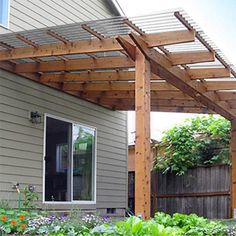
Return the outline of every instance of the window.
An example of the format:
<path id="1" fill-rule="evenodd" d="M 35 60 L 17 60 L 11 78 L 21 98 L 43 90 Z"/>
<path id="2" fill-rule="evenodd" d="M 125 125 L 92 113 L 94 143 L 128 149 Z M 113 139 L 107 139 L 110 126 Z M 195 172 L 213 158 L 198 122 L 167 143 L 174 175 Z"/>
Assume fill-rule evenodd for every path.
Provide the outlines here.
<path id="1" fill-rule="evenodd" d="M 57 119 L 46 115 L 45 148 L 45 157 L 44 170 L 45 174 L 44 179 L 45 179 L 44 183 L 45 187 L 44 192 L 44 200 L 47 202 L 95 202 L 95 143 L 96 129 L 79 124 Z"/>
<path id="2" fill-rule="evenodd" d="M 0 0 L 0 25 L 1 25 L 7 28 L 9 27 L 9 10 L 10 0 Z"/>

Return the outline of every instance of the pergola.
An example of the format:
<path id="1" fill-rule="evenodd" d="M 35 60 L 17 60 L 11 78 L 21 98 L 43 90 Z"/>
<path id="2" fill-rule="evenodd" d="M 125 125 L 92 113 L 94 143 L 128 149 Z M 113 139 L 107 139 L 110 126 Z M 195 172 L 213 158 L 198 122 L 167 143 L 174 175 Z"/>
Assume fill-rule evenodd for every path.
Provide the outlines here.
<path id="1" fill-rule="evenodd" d="M 231 190 L 232 208 L 236 208 L 236 79 L 236 71 L 220 51 L 184 11 L 178 10 L 130 18 L 119 17 L 95 21 L 72 24 L 40 29 L 0 35 L 0 67 L 4 69 L 27 78 L 81 98 L 112 110 L 136 110 L 136 139 L 135 164 L 136 168 L 135 187 L 135 202 L 136 214 L 141 214 L 147 219 L 150 215 L 150 111 L 182 112 L 199 113 L 218 113 L 231 121 L 232 127 L 231 151 L 232 161 L 232 186 Z"/>

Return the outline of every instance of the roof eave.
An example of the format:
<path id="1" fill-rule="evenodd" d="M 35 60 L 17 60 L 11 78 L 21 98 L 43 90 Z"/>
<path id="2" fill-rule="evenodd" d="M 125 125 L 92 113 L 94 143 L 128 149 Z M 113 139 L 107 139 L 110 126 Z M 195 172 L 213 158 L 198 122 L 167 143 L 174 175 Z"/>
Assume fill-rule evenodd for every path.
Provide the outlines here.
<path id="1" fill-rule="evenodd" d="M 117 0 L 107 0 L 105 1 L 107 5 L 111 10 L 114 14 L 116 16 L 125 16 L 125 14 Z"/>

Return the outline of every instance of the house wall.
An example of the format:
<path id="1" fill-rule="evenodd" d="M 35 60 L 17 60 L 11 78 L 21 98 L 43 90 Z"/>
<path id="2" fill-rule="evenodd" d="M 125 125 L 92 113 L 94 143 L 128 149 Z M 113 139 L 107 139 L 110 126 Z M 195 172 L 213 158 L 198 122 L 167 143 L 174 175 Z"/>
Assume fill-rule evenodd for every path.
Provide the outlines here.
<path id="1" fill-rule="evenodd" d="M 35 185 L 37 190 L 40 194 L 40 199 L 42 199 L 43 181 L 43 162 L 44 124 L 32 124 L 29 120 L 29 111 L 38 111 L 43 114 L 46 113 L 74 121 L 83 123 L 97 128 L 97 205 L 81 205 L 80 208 L 87 209 L 100 209 L 115 208 L 124 209 L 127 205 L 127 122 L 126 113 L 117 111 L 112 111 L 101 107 L 48 87 L 7 72 L 0 70 L 0 199 L 7 199 L 16 204 L 17 195 L 15 191 L 11 188 L 14 183 L 18 182 L 22 187 L 30 184 Z M 67 204 L 67 205 L 59 204 L 61 205 L 48 205 L 47 208 L 58 209 L 66 209 L 78 207 L 79 206 Z"/>
<path id="2" fill-rule="evenodd" d="M 94 20 L 107 18 L 115 15 L 107 2 L 112 0 L 10 0 L 10 20 L 9 25 L 10 31 L 0 26 L 0 33 L 14 32 L 27 30 L 47 27 L 72 23 L 77 22 Z"/>

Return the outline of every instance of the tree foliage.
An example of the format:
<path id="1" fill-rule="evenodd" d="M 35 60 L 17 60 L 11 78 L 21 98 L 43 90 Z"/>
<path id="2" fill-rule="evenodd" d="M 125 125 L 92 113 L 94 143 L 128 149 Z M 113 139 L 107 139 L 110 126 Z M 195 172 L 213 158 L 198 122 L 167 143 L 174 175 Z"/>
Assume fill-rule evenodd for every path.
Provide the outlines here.
<path id="1" fill-rule="evenodd" d="M 210 115 L 209 116 L 199 117 L 188 119 L 182 124 L 176 126 L 165 132 L 161 143 L 157 144 L 158 154 L 155 160 L 154 169 L 162 170 L 165 173 L 169 171 L 176 173 L 178 175 L 182 175 L 190 168 L 200 165 L 223 164 L 229 164 L 230 122 L 222 117 Z"/>

